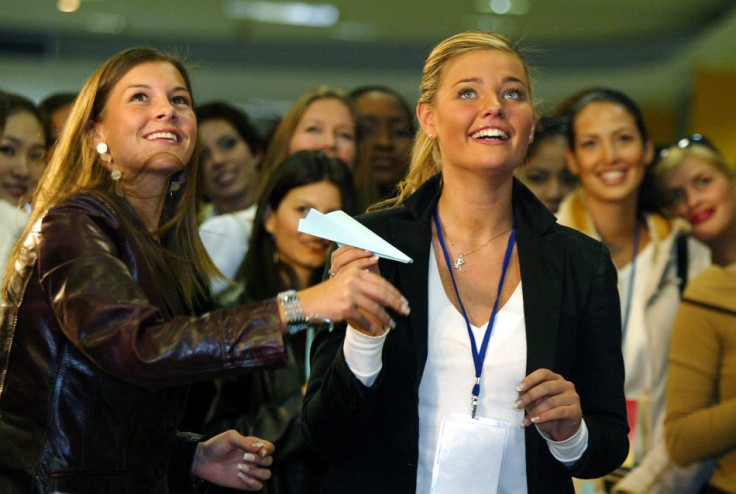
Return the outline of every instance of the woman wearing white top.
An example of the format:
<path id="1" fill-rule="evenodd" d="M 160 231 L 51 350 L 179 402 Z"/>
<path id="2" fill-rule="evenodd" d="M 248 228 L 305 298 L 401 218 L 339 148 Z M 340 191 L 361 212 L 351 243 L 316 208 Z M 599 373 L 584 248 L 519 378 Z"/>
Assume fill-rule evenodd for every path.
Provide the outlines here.
<path id="1" fill-rule="evenodd" d="M 318 332 L 312 350 L 312 372 L 303 410 L 304 431 L 309 443 L 331 461 L 323 492 L 432 492 L 572 493 L 571 476 L 601 476 L 622 464 L 627 446 L 619 320 L 609 315 L 618 308 L 614 269 L 604 245 L 555 223 L 555 217 L 512 174 L 523 160 L 534 131 L 536 116 L 527 66 L 520 52 L 503 36 L 485 32 L 465 32 L 447 39 L 434 48 L 425 64 L 417 113 L 419 124 L 409 174 L 391 207 L 360 218 L 367 226 L 414 259 L 412 265 L 379 260 L 380 273 L 402 291 L 412 307 L 411 315 L 395 317 L 395 329 L 368 328 L 352 320 L 347 329 Z M 370 262 L 372 254 L 344 246 L 333 252 L 330 273 L 339 279 L 346 267 Z"/>
<path id="2" fill-rule="evenodd" d="M 664 439 L 665 394 L 667 378 L 667 358 L 671 327 L 685 282 L 710 265 L 707 248 L 695 240 L 686 238 L 687 226 L 683 220 L 671 221 L 659 214 L 653 183 L 648 167 L 654 157 L 654 148 L 648 137 L 640 109 L 628 96 L 609 88 L 595 88 L 576 94 L 564 103 L 568 126 L 568 166 L 580 179 L 581 186 L 564 200 L 558 213 L 558 221 L 604 242 L 610 251 L 617 270 L 622 312 L 623 352 L 626 372 L 625 387 L 632 437 L 630 454 L 625 465 L 629 469 L 610 479 L 615 493 L 697 492 L 702 480 L 698 467 L 680 468 L 668 457 Z M 598 485 L 597 492 L 604 492 L 603 485 Z"/>

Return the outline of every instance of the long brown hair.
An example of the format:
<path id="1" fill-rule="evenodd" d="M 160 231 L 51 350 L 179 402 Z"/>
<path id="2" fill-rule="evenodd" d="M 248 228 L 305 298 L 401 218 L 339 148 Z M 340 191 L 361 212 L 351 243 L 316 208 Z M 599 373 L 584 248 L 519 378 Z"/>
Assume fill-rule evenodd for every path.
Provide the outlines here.
<path id="1" fill-rule="evenodd" d="M 520 50 L 506 37 L 497 33 L 482 31 L 467 31 L 449 37 L 434 47 L 424 65 L 420 88 L 420 95 L 418 103 L 434 104 L 447 64 L 456 57 L 472 51 L 483 50 L 497 50 L 513 54 L 521 61 L 527 80 L 531 98 L 531 82 L 530 69 Z M 429 138 L 420 126 L 416 132 L 407 176 L 399 185 L 399 192 L 396 197 L 376 204 L 368 210 L 375 210 L 399 205 L 427 180 L 442 170 L 442 163 L 437 142 Z"/>
<path id="2" fill-rule="evenodd" d="M 169 63 L 177 69 L 191 94 L 191 84 L 186 68 L 177 57 L 147 47 L 138 47 L 125 50 L 111 57 L 87 80 L 79 94 L 34 194 L 30 221 L 21 238 L 12 251 L 3 280 L 3 293 L 7 289 L 22 242 L 33 227 L 51 208 L 62 203 L 75 194 L 85 191 L 96 192 L 109 199 L 112 205 L 120 205 L 113 192 L 113 183 L 106 168 L 100 165 L 97 154 L 90 139 L 91 126 L 100 116 L 115 85 L 133 68 L 143 63 L 156 62 Z M 172 281 L 178 284 L 190 309 L 209 295 L 208 280 L 220 273 L 207 255 L 198 233 L 196 215 L 197 177 L 199 150 L 197 145 L 190 161 L 183 170 L 185 180 L 168 201 L 159 229 L 154 232 L 139 231 L 137 218 L 131 216 L 133 208 L 123 207 L 115 208 L 125 222 L 144 237 L 156 236 L 160 239 L 164 264 L 176 267 L 177 276 Z"/>

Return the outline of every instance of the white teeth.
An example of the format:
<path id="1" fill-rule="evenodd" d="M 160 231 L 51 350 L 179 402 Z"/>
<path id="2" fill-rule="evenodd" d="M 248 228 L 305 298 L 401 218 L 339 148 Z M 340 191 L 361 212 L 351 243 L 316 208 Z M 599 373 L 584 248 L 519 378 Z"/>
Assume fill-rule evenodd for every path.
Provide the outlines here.
<path id="1" fill-rule="evenodd" d="M 495 128 L 487 128 L 479 131 L 471 135 L 471 137 L 476 138 L 488 138 L 486 137 L 495 138 L 500 138 L 503 140 L 509 139 L 509 135 L 505 132 L 499 129 Z"/>
<path id="2" fill-rule="evenodd" d="M 216 181 L 219 183 L 223 183 L 228 181 L 234 177 L 234 173 L 230 172 L 226 172 L 219 176 Z"/>
<path id="3" fill-rule="evenodd" d="M 624 175 L 624 171 L 620 170 L 611 170 L 613 171 L 608 171 L 600 175 L 605 180 L 616 180 L 622 178 Z"/>
<path id="4" fill-rule="evenodd" d="M 147 138 L 148 140 L 165 139 L 171 140 L 177 142 L 178 140 L 176 134 L 169 132 L 155 132 L 157 133 L 150 134 Z"/>

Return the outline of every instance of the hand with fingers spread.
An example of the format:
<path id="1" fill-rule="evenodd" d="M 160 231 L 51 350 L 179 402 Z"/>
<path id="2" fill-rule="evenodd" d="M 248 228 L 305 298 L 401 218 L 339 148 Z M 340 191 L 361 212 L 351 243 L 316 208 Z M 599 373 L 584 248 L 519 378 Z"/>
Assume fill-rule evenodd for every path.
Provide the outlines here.
<path id="1" fill-rule="evenodd" d="M 198 445 L 193 464 L 192 471 L 195 476 L 215 484 L 226 487 L 252 491 L 263 489 L 263 482 L 271 477 L 271 473 L 268 468 L 273 462 L 274 445 L 268 441 L 255 437 L 245 437 L 233 430 L 228 430 Z"/>
<path id="2" fill-rule="evenodd" d="M 580 404 L 580 398 L 577 393 L 574 384 L 563 377 L 547 369 L 538 369 L 525 377 L 517 387 L 519 395 L 515 404 L 517 408 L 526 410 L 526 415 L 523 422 L 524 427 L 534 424 L 541 430 L 548 434 L 555 441 L 562 441 L 569 438 L 577 432 L 581 425 L 582 417 L 582 410 Z"/>
<path id="3" fill-rule="evenodd" d="M 345 320 L 354 328 L 366 334 L 374 336 L 380 334 L 387 328 L 393 328 L 396 324 L 386 309 L 391 309 L 402 315 L 409 315 L 409 303 L 394 286 L 380 276 L 378 269 L 378 258 L 369 252 L 348 246 L 342 246 L 333 252 L 330 271 L 331 275 L 328 280 L 299 292 L 299 298 L 306 314 L 315 314 L 333 321 Z"/>

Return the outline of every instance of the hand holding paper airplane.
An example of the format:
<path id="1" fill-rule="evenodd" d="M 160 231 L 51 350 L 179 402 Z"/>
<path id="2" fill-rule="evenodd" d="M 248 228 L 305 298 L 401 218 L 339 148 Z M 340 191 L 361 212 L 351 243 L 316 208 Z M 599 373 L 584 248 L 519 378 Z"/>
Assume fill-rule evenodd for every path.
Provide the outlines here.
<path id="1" fill-rule="evenodd" d="M 405 263 L 412 263 L 412 259 L 341 210 L 334 211 L 326 214 L 321 213 L 315 209 L 311 209 L 306 218 L 299 221 L 298 231 L 304 233 L 336 242 L 340 245 L 347 245 L 367 250 L 380 257 Z"/>

